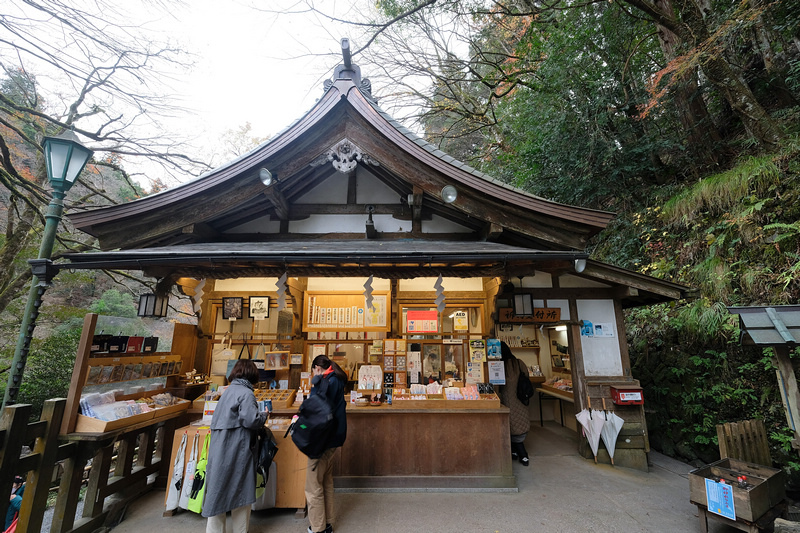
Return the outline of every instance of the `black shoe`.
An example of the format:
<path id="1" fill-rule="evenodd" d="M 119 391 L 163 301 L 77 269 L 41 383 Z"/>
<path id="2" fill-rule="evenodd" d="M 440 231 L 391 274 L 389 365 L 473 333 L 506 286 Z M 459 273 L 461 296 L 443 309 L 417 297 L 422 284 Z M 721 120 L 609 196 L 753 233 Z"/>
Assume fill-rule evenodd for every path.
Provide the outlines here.
<path id="1" fill-rule="evenodd" d="M 325 533 L 333 533 L 333 529 L 332 525 L 328 523 L 326 526 Z"/>
<path id="2" fill-rule="evenodd" d="M 512 452 L 511 455 L 512 460 L 517 460 L 519 457 L 518 453 L 516 452 Z"/>
<path id="3" fill-rule="evenodd" d="M 521 459 L 520 457 L 520 462 L 525 466 L 529 466 L 529 458 L 527 457 L 522 457 Z"/>

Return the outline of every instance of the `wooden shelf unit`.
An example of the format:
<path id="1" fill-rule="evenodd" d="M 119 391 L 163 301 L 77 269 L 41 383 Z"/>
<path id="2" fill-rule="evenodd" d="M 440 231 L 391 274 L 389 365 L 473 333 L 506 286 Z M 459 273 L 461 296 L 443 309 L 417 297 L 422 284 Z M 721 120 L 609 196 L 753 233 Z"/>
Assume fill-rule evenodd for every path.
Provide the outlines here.
<path id="1" fill-rule="evenodd" d="M 81 424 L 82 430 L 97 433 L 122 428 L 160 416 L 166 412 L 152 412 L 134 416 L 110 422 L 102 421 L 79 415 L 80 398 L 86 387 L 93 368 L 120 367 L 124 378 L 127 366 L 145 365 L 148 361 L 151 365 L 159 364 L 159 374 L 155 375 L 151 372 L 150 378 L 141 378 L 125 380 L 117 379 L 98 384 L 128 383 L 156 377 L 166 379 L 165 388 L 146 390 L 118 397 L 118 400 L 138 399 L 164 392 L 178 384 L 179 379 L 175 367 L 180 363 L 181 373 L 193 367 L 196 338 L 194 334 L 194 326 L 187 324 L 175 324 L 173 339 L 173 352 L 167 353 L 128 354 L 91 352 L 92 342 L 94 336 L 98 315 L 91 312 L 85 316 L 66 404 L 65 413 L 61 428 L 61 434 L 67 434 L 78 430 L 78 416 L 98 423 Z M 164 372 L 170 372 L 169 366 L 172 362 L 172 373 L 161 375 L 161 369 L 164 363 L 168 364 Z M 180 408 L 188 408 L 188 402 Z"/>

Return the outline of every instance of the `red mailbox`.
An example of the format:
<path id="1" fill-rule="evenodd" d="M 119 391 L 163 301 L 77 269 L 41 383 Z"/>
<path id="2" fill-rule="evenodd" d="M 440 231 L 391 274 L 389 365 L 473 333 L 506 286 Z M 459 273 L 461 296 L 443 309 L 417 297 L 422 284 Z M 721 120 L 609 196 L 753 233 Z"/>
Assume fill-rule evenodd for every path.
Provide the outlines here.
<path id="1" fill-rule="evenodd" d="M 610 386 L 610 390 L 613 403 L 617 405 L 643 405 L 643 392 L 641 387 L 634 386 L 626 387 L 620 387 Z"/>

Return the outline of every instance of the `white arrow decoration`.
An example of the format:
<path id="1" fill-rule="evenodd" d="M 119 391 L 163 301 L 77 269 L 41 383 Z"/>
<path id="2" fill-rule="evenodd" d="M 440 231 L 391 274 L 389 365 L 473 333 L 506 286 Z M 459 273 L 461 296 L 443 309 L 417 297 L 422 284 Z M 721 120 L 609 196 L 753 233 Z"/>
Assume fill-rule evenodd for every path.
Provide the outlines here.
<path id="1" fill-rule="evenodd" d="M 287 272 L 284 272 L 282 276 L 278 280 L 276 284 L 276 289 L 278 297 L 277 300 L 277 310 L 278 312 L 282 311 L 285 307 L 285 302 L 286 282 L 288 278 Z"/>
<path id="2" fill-rule="evenodd" d="M 374 311 L 375 309 L 373 302 L 373 298 L 372 294 L 373 290 L 372 285 L 373 280 L 373 276 L 371 274 L 365 283 L 364 286 L 365 307 L 369 309 Z"/>
<path id="3" fill-rule="evenodd" d="M 436 297 L 434 301 L 436 303 L 437 307 L 439 313 L 443 313 L 446 307 L 442 275 L 440 274 L 433 287 L 436 289 Z"/>

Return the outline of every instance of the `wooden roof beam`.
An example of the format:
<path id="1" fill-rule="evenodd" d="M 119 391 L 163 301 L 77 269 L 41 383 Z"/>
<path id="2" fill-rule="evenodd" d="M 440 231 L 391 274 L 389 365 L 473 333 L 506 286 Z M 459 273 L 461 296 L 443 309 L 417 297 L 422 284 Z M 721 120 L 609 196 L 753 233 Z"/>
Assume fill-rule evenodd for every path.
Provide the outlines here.
<path id="1" fill-rule="evenodd" d="M 206 223 L 194 223 L 183 227 L 180 232 L 185 235 L 190 235 L 196 239 L 201 241 L 216 240 L 219 233 Z"/>
<path id="2" fill-rule="evenodd" d="M 413 212 L 412 217 L 412 232 L 418 233 L 422 231 L 422 203 L 423 191 L 421 187 L 414 185 L 413 187 L 411 207 Z"/>
<path id="3" fill-rule="evenodd" d="M 485 225 L 481 233 L 481 239 L 485 241 L 494 242 L 498 241 L 503 232 L 503 226 L 493 222 L 491 222 Z"/>
<path id="4" fill-rule="evenodd" d="M 277 218 L 282 221 L 289 219 L 289 205 L 284 195 L 276 183 L 271 184 L 273 185 L 268 186 L 264 192 L 265 197 L 272 203 L 275 209 Z"/>

